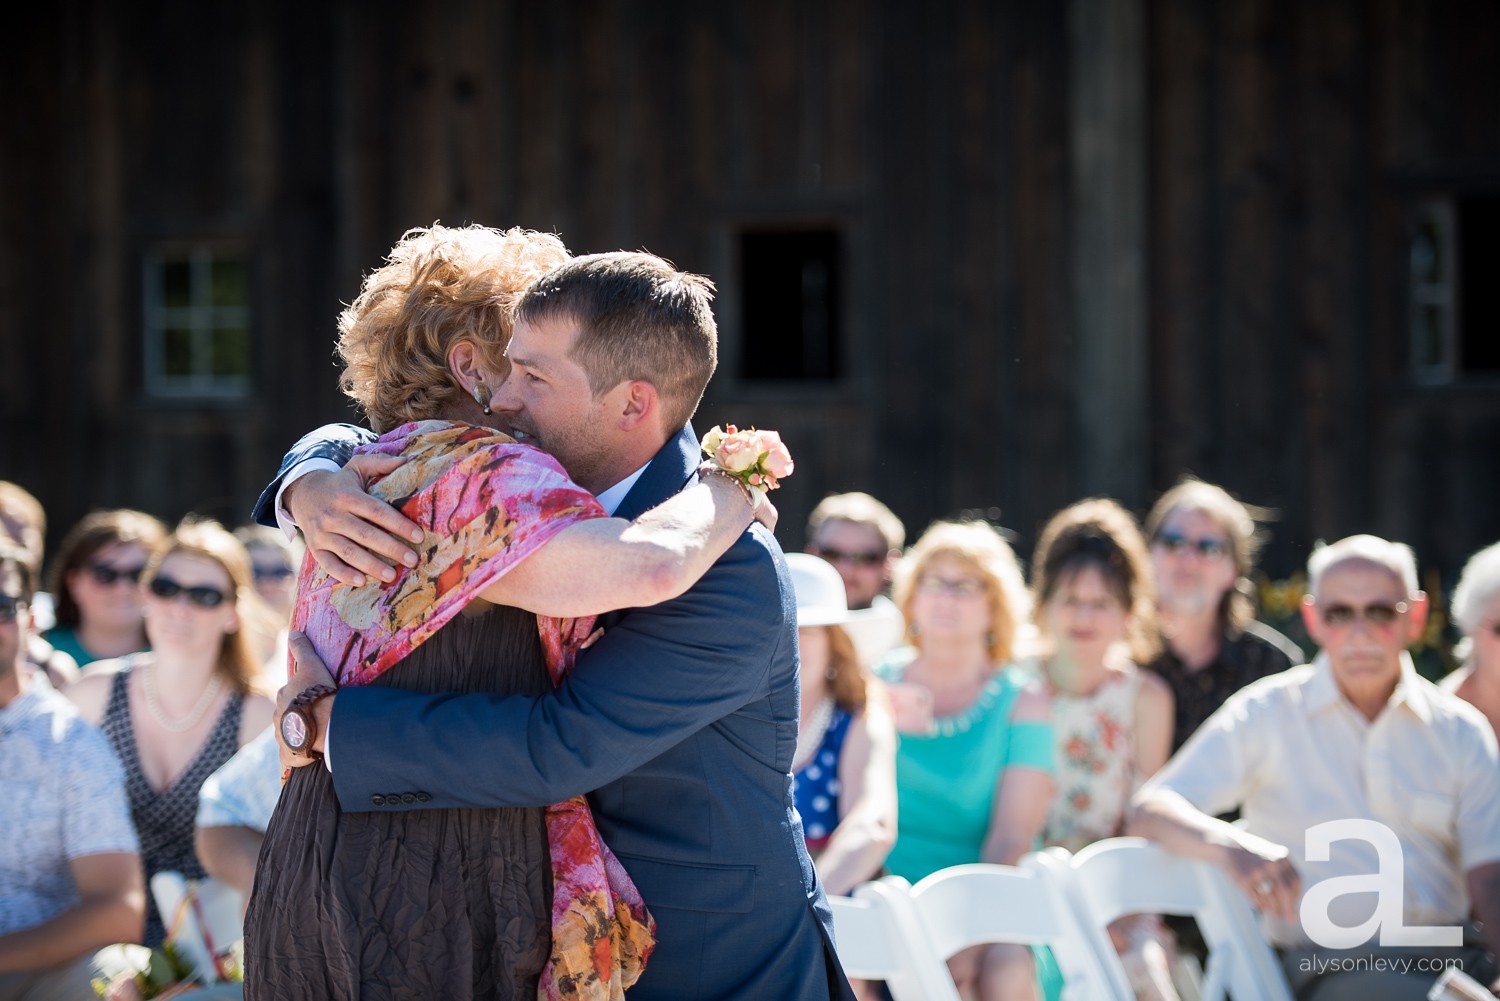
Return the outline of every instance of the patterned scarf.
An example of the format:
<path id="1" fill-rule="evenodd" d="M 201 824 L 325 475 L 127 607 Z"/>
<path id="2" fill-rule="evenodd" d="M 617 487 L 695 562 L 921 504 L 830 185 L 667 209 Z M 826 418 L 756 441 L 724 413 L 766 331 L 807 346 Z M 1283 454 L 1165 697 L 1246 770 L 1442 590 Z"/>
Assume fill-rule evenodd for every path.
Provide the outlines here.
<path id="1" fill-rule="evenodd" d="M 357 452 L 405 456 L 407 463 L 368 487 L 372 495 L 390 502 L 427 531 L 415 569 L 399 567 L 394 583 L 371 581 L 358 588 L 338 584 L 309 557 L 304 562 L 292 627 L 305 633 L 341 685 L 364 685 L 401 661 L 496 580 L 572 522 L 604 514 L 594 497 L 572 483 L 552 457 L 488 429 L 441 421 L 421 421 L 394 429 Z M 554 884 L 551 960 L 540 981 L 538 996 L 543 999 L 619 999 L 638 978 L 654 946 L 654 921 L 622 865 L 601 839 L 583 795 L 545 808 Z M 594 618 L 562 619 L 537 617 L 550 675 L 555 685 L 573 665 L 579 647 L 592 631 Z"/>

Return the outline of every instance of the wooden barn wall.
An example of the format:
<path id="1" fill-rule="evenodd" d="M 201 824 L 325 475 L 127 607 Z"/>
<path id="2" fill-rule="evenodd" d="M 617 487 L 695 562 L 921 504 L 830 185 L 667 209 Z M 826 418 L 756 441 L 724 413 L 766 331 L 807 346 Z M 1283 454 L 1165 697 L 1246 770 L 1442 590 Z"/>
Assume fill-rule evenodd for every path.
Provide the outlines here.
<path id="1" fill-rule="evenodd" d="M 1500 393 L 1494 379 L 1463 378 L 1449 386 L 1419 386 L 1412 378 L 1407 309 L 1409 217 L 1416 198 L 1428 193 L 1500 189 L 1500 9 L 1489 3 L 1327 2 L 1152 0 L 1150 22 L 1151 259 L 1153 486 L 1162 490 L 1185 471 L 1225 484 L 1246 499 L 1281 509 L 1264 562 L 1278 576 L 1299 570 L 1313 542 L 1366 530 L 1407 541 L 1449 585 L 1467 554 L 1500 536 L 1495 458 L 1500 440 Z"/>
<path id="2" fill-rule="evenodd" d="M 473 222 L 556 230 L 576 252 L 645 247 L 718 281 L 722 362 L 699 423 L 735 420 L 782 428 L 802 465 L 778 498 L 785 544 L 800 547 L 805 514 L 826 491 L 865 488 L 889 501 L 915 533 L 932 518 L 979 509 L 1016 531 L 1023 557 L 1049 513 L 1097 487 L 1086 467 L 1098 393 L 1142 408 L 1151 443 L 1138 457 L 1143 488 L 1160 489 L 1188 469 L 1285 512 L 1267 561 L 1278 574 L 1297 568 L 1312 538 L 1365 529 L 1403 536 L 1445 567 L 1500 533 L 1492 497 L 1500 405 L 1491 386 L 1414 387 L 1407 375 L 1404 259 L 1408 205 L 1423 189 L 1496 173 L 1497 11 L 1493 4 L 1407 0 L 1134 0 L 1144 50 L 1125 54 L 1143 70 L 1145 386 L 1084 385 L 1079 341 L 1076 87 L 1092 82 L 1073 49 L 1097 3 L 873 2 L 574 0 L 555 3 L 312 3 L 120 5 L 64 0 L 24 14 L 18 44 L 0 72 L 0 331 L 0 414 L 17 433 L 0 437 L 0 474 L 36 490 L 60 531 L 93 505 L 136 505 L 172 518 L 194 509 L 239 521 L 287 444 L 320 421 L 355 417 L 336 391 L 332 323 L 362 276 L 408 225 Z M 257 393 L 241 405 L 165 405 L 141 392 L 141 254 L 164 238 L 218 239 L 244 246 L 253 264 Z M 845 377 L 831 384 L 763 384 L 740 379 L 735 359 L 766 332 L 740 328 L 737 235 L 745 229 L 833 226 L 843 237 Z"/>

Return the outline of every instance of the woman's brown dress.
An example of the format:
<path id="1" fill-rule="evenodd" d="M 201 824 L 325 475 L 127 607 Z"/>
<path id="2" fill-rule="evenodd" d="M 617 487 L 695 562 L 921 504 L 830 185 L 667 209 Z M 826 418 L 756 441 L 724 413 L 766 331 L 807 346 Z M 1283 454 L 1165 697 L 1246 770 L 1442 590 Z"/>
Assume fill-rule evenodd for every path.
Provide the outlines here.
<path id="1" fill-rule="evenodd" d="M 549 957 L 552 876 L 543 808 L 456 809 L 347 813 L 340 810 L 328 769 L 320 764 L 295 769 L 283 790 L 261 851 L 245 926 L 246 996 L 249 1001 L 451 999 L 535 999 L 539 975 Z M 550 686 L 534 614 L 497 606 L 476 615 L 459 615 L 373 683 L 425 692 L 539 694 Z M 334 767 L 358 767 L 357 762 L 339 762 L 334 738 Z"/>

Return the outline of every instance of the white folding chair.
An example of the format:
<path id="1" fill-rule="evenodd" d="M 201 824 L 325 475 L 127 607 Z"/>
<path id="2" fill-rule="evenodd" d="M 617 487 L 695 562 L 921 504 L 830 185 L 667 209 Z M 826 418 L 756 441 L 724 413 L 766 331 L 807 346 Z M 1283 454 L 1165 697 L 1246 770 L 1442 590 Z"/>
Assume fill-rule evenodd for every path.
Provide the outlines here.
<path id="1" fill-rule="evenodd" d="M 211 877 L 189 881 L 178 871 L 161 871 L 151 877 L 150 889 L 167 931 L 167 935 L 204 983 L 213 983 L 221 980 L 219 962 L 243 936 L 243 895 L 227 884 Z"/>
<path id="2" fill-rule="evenodd" d="M 1029 856 L 1017 867 L 979 863 L 959 865 L 932 874 L 911 887 L 905 906 L 921 929 L 934 956 L 941 961 L 970 946 L 986 943 L 1045 945 L 1051 949 L 1065 981 L 1063 996 L 1066 1001 L 1134 1001 L 1122 969 L 1107 965 L 1099 950 L 1110 947 L 1106 936 L 1079 919 L 1066 894 L 1066 853 L 1045 853 Z"/>
<path id="3" fill-rule="evenodd" d="M 910 888 L 867 884 L 856 888 L 854 897 L 829 896 L 829 903 L 833 913 L 835 944 L 841 964 L 849 978 L 859 980 L 885 981 L 895 1001 L 958 1001 L 957 993 L 947 976 L 946 965 L 933 970 L 919 931 L 903 924 L 891 904 L 891 893 L 904 894 Z M 924 958 L 930 964 L 926 970 L 918 965 Z"/>
<path id="4" fill-rule="evenodd" d="M 1203 1001 L 1293 1001 L 1279 962 L 1245 896 L 1211 863 L 1177 856 L 1141 838 L 1123 837 L 1097 842 L 1071 857 L 1074 901 L 1098 930 L 1126 914 L 1143 913 L 1185 915 L 1195 919 L 1209 950 L 1201 987 Z M 1106 959 L 1119 968 L 1118 958 L 1111 949 Z"/>

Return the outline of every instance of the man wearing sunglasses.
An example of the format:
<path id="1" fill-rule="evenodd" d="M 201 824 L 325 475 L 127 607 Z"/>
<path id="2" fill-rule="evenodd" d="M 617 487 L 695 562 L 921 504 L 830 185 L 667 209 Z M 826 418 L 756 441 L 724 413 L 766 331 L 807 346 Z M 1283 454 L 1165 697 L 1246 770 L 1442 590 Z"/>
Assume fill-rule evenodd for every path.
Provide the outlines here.
<path id="1" fill-rule="evenodd" d="M 145 891 L 137 840 L 126 801 L 123 770 L 103 735 L 84 721 L 70 703 L 25 664 L 30 621 L 28 605 L 34 591 L 31 567 L 21 549 L 0 539 L 0 763 L 0 885 L 0 1001 L 18 998 L 83 998 L 93 996 L 92 978 L 110 979 L 133 961 L 139 964 L 143 950 L 111 944 L 139 940 L 144 925 Z"/>
<path id="2" fill-rule="evenodd" d="M 1148 666 L 1168 683 L 1174 697 L 1173 752 L 1229 697 L 1251 682 L 1304 662 L 1303 652 L 1283 634 L 1255 619 L 1248 583 L 1262 539 L 1255 522 L 1266 514 L 1247 506 L 1219 486 L 1188 477 L 1162 495 L 1144 520 L 1157 590 L 1157 606 L 1165 642 L 1163 651 Z"/>
<path id="3" fill-rule="evenodd" d="M 903 640 L 906 625 L 900 611 L 886 594 L 906 536 L 903 522 L 883 503 L 865 492 L 830 493 L 814 509 L 807 522 L 805 551 L 830 563 L 839 573 L 844 584 L 851 617 L 844 627 L 855 643 L 859 660 L 870 666 Z"/>
<path id="4" fill-rule="evenodd" d="M 1477 710 L 1417 675 L 1406 648 L 1420 636 L 1428 613 L 1427 597 L 1418 588 L 1415 558 L 1407 546 L 1362 534 L 1316 549 L 1309 560 L 1304 622 L 1321 651 L 1313 662 L 1261 680 L 1231 697 L 1137 795 L 1131 830 L 1177 852 L 1217 863 L 1261 911 L 1267 936 L 1282 954 L 1283 967 L 1299 1001 L 1422 999 L 1446 962 L 1487 983 L 1495 980 L 1494 954 L 1500 947 L 1500 760 L 1494 736 Z M 1395 945 L 1402 928 L 1446 929 L 1461 945 Z M 1370 939 L 1351 948 L 1330 948 L 1329 926 L 1367 933 Z M 1329 851 L 1318 850 L 1316 829 L 1337 832 Z M 1239 808 L 1241 824 L 1229 825 L 1214 816 Z"/>

